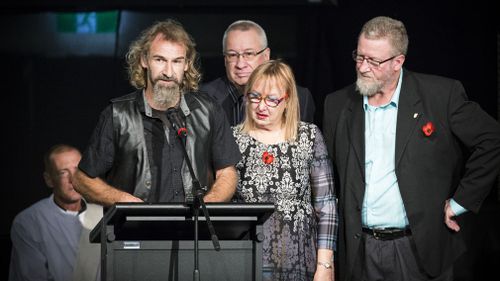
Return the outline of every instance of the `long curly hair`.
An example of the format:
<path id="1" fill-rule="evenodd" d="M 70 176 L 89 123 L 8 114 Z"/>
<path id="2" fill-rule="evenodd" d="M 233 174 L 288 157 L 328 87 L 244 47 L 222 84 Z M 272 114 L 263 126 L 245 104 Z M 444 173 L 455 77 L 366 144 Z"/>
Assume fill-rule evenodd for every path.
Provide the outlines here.
<path id="1" fill-rule="evenodd" d="M 127 68 L 131 85 L 138 89 L 142 89 L 146 87 L 147 83 L 147 69 L 143 68 L 141 64 L 141 58 L 148 58 L 151 43 L 160 33 L 165 40 L 180 44 L 186 47 L 186 60 L 188 68 L 184 75 L 181 85 L 182 90 L 194 91 L 198 90 L 198 86 L 201 79 L 201 74 L 199 70 L 199 58 L 195 47 L 196 45 L 194 39 L 186 31 L 180 23 L 172 19 L 167 19 L 156 23 L 142 32 L 138 39 L 131 44 L 128 53 L 126 54 Z"/>

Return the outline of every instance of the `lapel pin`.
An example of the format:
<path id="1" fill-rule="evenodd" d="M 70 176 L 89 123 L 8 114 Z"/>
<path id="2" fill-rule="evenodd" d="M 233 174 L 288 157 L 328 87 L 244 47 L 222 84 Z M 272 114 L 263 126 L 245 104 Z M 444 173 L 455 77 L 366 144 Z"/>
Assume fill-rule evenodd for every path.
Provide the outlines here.
<path id="1" fill-rule="evenodd" d="M 413 117 L 414 119 L 418 117 L 418 113 L 414 113 Z"/>

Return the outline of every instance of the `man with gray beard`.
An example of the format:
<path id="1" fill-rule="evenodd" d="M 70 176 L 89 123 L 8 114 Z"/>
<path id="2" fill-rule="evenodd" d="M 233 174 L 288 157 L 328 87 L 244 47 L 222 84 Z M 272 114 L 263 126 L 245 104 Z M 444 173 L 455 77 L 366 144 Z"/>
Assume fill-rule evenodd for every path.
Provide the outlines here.
<path id="1" fill-rule="evenodd" d="M 130 94 L 113 99 L 110 104 L 102 113 L 77 170 L 72 178 L 75 189 L 89 200 L 108 207 L 119 202 L 188 202 L 193 200 L 193 181 L 183 153 L 183 145 L 178 139 L 179 132 L 173 129 L 166 115 L 167 110 L 173 108 L 179 111 L 178 125 L 186 129 L 184 141 L 188 155 L 200 185 L 205 189 L 204 201 L 209 202 L 218 202 L 229 201 L 235 191 L 237 182 L 237 173 L 234 167 L 241 157 L 223 110 L 210 97 L 197 91 L 200 75 L 197 64 L 198 59 L 194 41 L 179 23 L 172 19 L 156 23 L 144 31 L 138 39 L 131 44 L 127 57 L 128 68 L 131 84 L 138 90 Z"/>
<path id="2" fill-rule="evenodd" d="M 153 98 L 154 102 L 158 104 L 162 104 L 166 106 L 174 104 L 179 100 L 180 96 L 180 89 L 178 84 L 174 77 L 173 79 L 161 78 L 157 79 L 154 83 L 153 92 Z M 167 82 L 172 80 L 176 84 L 169 86 L 163 86 L 157 82 L 159 80 Z"/>
<path id="3" fill-rule="evenodd" d="M 323 130 L 328 150 L 336 168 L 340 218 L 336 270 L 341 280 L 436 280 L 453 281 L 453 264 L 465 251 L 463 232 L 456 218 L 466 212 L 477 212 L 495 182 L 500 166 L 500 125 L 475 103 L 468 100 L 463 86 L 459 81 L 438 76 L 415 73 L 403 68 L 408 48 L 408 37 L 403 22 L 386 17 L 376 17 L 365 23 L 358 37 L 357 49 L 353 51 L 352 57 L 356 64 L 357 82 L 326 97 L 324 108 Z"/>

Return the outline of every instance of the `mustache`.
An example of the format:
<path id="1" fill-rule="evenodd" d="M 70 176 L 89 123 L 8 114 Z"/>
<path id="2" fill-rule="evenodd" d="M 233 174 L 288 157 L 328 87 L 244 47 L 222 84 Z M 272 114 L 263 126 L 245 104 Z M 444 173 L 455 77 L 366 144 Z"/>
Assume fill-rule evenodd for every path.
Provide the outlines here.
<path id="1" fill-rule="evenodd" d="M 173 82 L 178 85 L 179 85 L 179 83 L 175 77 L 159 77 L 155 79 L 154 79 L 153 83 L 156 84 L 158 84 L 156 83 L 160 81 L 169 82 Z"/>
<path id="2" fill-rule="evenodd" d="M 175 76 L 169 77 L 165 76 L 161 76 L 161 77 L 156 78 L 155 81 L 172 81 L 177 82 L 177 80 Z"/>

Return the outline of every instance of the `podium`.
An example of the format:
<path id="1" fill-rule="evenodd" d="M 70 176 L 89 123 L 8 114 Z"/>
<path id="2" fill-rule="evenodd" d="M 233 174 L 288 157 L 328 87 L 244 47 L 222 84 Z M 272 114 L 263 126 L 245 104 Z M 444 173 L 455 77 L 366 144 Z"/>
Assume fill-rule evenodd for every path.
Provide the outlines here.
<path id="1" fill-rule="evenodd" d="M 193 279 L 194 261 L 194 213 L 191 205 L 172 203 L 119 203 L 110 208 L 90 234 L 91 243 L 101 243 L 101 280 L 112 281 L 152 280 L 181 281 Z M 221 251 L 214 250 L 207 224 L 201 210 L 198 224 L 200 280 L 235 280 L 262 281 L 262 258 L 263 224 L 274 211 L 274 205 L 270 203 L 211 203 L 206 205 L 220 243 Z"/>

